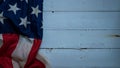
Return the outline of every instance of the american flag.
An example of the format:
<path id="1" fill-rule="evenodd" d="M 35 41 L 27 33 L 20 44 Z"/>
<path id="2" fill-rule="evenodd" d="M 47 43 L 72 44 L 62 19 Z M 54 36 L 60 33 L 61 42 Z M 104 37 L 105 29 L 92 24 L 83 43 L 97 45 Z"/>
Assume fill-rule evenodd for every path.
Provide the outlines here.
<path id="1" fill-rule="evenodd" d="M 0 68 L 46 68 L 45 60 L 42 56 L 38 54 L 38 52 L 41 42 L 43 33 L 42 24 L 42 6 L 43 0 L 0 0 Z"/>

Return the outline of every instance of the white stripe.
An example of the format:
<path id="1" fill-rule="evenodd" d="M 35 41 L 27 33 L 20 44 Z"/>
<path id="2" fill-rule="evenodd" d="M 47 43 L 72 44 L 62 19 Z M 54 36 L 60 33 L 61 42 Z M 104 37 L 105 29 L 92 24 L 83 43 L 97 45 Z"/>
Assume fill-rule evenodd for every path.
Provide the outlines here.
<path id="1" fill-rule="evenodd" d="M 3 44 L 3 38 L 1 33 L 0 36 L 0 49 Z"/>
<path id="2" fill-rule="evenodd" d="M 34 40 L 30 39 L 26 37 L 20 36 L 18 44 L 16 47 L 16 48 L 12 54 L 13 59 L 17 61 L 18 63 L 19 61 L 19 63 L 21 67 L 21 68 L 24 67 L 24 66 L 26 62 L 31 49 L 33 44 Z"/>
<path id="3" fill-rule="evenodd" d="M 20 68 L 19 64 L 15 61 L 13 60 L 12 59 L 13 68 Z"/>

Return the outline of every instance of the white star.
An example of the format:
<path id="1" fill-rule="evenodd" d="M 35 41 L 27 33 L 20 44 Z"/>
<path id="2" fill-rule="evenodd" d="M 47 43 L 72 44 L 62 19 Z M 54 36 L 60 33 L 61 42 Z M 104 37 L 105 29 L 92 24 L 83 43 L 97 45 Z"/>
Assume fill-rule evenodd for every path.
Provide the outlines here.
<path id="1" fill-rule="evenodd" d="M 9 11 L 13 11 L 15 15 L 17 11 L 21 9 L 17 7 L 17 3 L 14 5 L 9 5 L 10 7 L 11 8 L 7 10 Z"/>
<path id="2" fill-rule="evenodd" d="M 28 0 L 26 0 L 26 3 L 28 3 Z"/>
<path id="3" fill-rule="evenodd" d="M 4 23 L 4 19 L 7 19 L 3 16 L 3 12 L 1 12 L 0 17 L 0 21 L 3 25 Z"/>
<path id="4" fill-rule="evenodd" d="M 24 25 L 25 28 L 28 26 L 26 25 L 31 23 L 27 21 L 27 17 L 24 18 L 19 18 L 21 19 L 21 23 L 18 25 Z"/>
<path id="5" fill-rule="evenodd" d="M 36 6 L 36 8 L 32 7 L 32 11 L 33 9 L 32 14 L 35 14 L 37 18 L 38 16 L 38 14 L 42 12 L 39 10 L 39 6 Z"/>

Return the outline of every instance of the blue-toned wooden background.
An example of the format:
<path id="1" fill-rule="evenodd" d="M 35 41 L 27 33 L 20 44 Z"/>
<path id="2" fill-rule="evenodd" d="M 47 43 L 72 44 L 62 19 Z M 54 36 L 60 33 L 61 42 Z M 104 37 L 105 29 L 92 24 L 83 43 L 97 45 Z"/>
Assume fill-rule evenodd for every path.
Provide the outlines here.
<path id="1" fill-rule="evenodd" d="M 48 60 L 53 68 L 120 68 L 120 0 L 44 0 L 43 24 L 44 32 L 43 40 L 40 52 L 45 55 Z"/>

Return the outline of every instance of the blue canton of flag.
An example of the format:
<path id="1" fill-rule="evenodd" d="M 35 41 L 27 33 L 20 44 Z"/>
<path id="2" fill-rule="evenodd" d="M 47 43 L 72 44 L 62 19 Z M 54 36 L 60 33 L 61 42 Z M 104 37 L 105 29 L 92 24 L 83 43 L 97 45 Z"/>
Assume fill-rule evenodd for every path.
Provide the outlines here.
<path id="1" fill-rule="evenodd" d="M 45 68 L 48 66 L 44 63 L 46 62 L 44 58 L 40 54 L 39 56 L 38 52 L 41 42 L 43 33 L 42 24 L 42 10 L 43 0 L 0 0 L 0 68 Z"/>
<path id="2" fill-rule="evenodd" d="M 26 0 L 3 0 L 3 1 L 0 5 L 0 33 L 16 33 L 32 38 L 40 38 L 41 40 L 42 36 L 42 27 L 41 29 L 42 25 L 42 0 L 28 0 L 30 1 Z"/>

